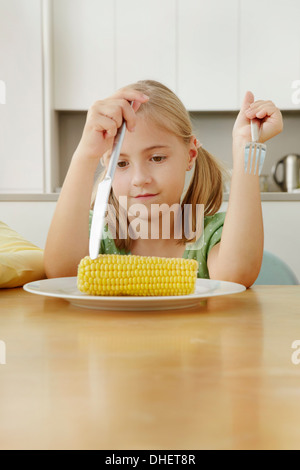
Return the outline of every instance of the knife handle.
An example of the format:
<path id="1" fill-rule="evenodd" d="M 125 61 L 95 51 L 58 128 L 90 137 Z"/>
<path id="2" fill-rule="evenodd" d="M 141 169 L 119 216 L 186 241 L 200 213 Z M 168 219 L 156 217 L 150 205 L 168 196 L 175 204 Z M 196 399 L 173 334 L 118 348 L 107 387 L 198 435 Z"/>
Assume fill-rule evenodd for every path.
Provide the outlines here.
<path id="1" fill-rule="evenodd" d="M 114 175 L 117 163 L 125 135 L 126 129 L 126 122 L 124 122 L 117 132 L 115 139 L 111 156 L 109 162 L 108 169 L 106 175 L 107 176 L 108 176 L 113 180 Z"/>
<path id="2" fill-rule="evenodd" d="M 114 175 L 121 149 L 125 135 L 126 131 L 126 121 L 124 121 L 122 125 L 119 129 L 115 137 L 112 153 L 109 162 L 108 169 L 106 175 L 107 176 L 111 178 L 112 181 L 114 176 Z M 131 108 L 133 105 L 133 100 L 131 103 Z"/>

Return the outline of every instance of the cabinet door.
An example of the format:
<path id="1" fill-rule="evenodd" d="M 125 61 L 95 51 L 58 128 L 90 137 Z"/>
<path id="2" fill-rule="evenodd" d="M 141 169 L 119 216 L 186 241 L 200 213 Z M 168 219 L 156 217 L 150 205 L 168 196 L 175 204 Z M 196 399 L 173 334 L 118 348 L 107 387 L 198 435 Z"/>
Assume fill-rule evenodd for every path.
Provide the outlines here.
<path id="1" fill-rule="evenodd" d="M 128 84 L 144 79 L 152 79 L 157 80 L 163 83 L 174 91 L 176 88 L 176 0 L 153 0 L 149 1 L 133 0 L 116 0 L 116 22 L 115 26 L 116 42 L 116 86 L 119 88 Z"/>
<path id="2" fill-rule="evenodd" d="M 178 0 L 178 93 L 188 110 L 232 110 L 237 109 L 238 103 L 238 0 L 228 0 L 223 2 L 219 0 Z"/>
<path id="3" fill-rule="evenodd" d="M 87 110 L 94 101 L 106 97 L 113 93 L 115 89 L 114 76 L 114 2 L 105 0 L 53 0 L 53 32 L 54 54 L 54 80 L 55 110 Z"/>
<path id="4" fill-rule="evenodd" d="M 251 0 L 251 2 L 241 1 L 241 8 L 240 33 L 241 34 L 240 53 L 240 101 L 245 91 L 250 90 L 254 93 L 256 99 L 269 99 L 273 101 L 282 109 L 294 109 L 295 105 L 292 101 L 292 85 L 293 81 L 300 79 L 300 30 L 299 26 L 300 16 L 300 0 Z"/>
<path id="5" fill-rule="evenodd" d="M 6 93 L 6 104 L 0 104 L 0 193 L 14 193 L 27 192 L 39 193 L 43 192 L 43 106 L 42 83 L 42 55 L 41 0 L 0 0 L 0 79 L 5 83 Z"/>
<path id="6" fill-rule="evenodd" d="M 272 253 L 280 258 L 289 265 L 296 275 L 300 282 L 300 259 L 298 255 L 299 249 L 300 218 L 296 216 L 300 213 L 300 201 L 283 200 L 285 201 L 263 201 L 262 206 L 264 226 L 264 249 Z M 227 211 L 228 207 L 228 202 L 226 201 L 222 203 L 220 211 Z"/>

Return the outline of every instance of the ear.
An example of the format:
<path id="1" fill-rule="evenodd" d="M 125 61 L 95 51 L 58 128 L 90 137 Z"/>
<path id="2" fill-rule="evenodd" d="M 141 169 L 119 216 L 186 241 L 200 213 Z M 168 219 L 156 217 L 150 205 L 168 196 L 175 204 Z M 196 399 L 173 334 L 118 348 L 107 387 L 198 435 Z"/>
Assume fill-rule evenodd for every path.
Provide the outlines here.
<path id="1" fill-rule="evenodd" d="M 188 168 L 186 169 L 190 170 L 193 168 L 195 161 L 198 155 L 198 151 L 199 143 L 197 139 L 194 135 L 192 135 L 190 140 L 189 147 L 189 151 Z"/>

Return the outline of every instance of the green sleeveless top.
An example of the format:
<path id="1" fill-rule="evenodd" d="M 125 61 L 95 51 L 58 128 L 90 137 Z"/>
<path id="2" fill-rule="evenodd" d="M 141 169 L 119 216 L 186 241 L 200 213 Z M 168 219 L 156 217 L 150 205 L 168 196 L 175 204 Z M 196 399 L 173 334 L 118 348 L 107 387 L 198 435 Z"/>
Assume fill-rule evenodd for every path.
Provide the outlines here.
<path id="1" fill-rule="evenodd" d="M 212 216 L 208 216 L 204 217 L 204 231 L 201 237 L 201 239 L 191 244 L 187 244 L 183 256 L 186 259 L 194 259 L 198 261 L 198 278 L 209 278 L 209 274 L 207 266 L 207 258 L 211 248 L 220 242 L 224 222 L 226 213 L 222 212 L 218 212 Z M 115 244 L 113 239 L 110 235 L 106 226 L 104 230 L 103 236 L 101 243 L 99 254 L 113 254 L 130 255 L 130 252 L 118 249 Z M 93 211 L 90 211 L 90 227 L 91 225 Z"/>

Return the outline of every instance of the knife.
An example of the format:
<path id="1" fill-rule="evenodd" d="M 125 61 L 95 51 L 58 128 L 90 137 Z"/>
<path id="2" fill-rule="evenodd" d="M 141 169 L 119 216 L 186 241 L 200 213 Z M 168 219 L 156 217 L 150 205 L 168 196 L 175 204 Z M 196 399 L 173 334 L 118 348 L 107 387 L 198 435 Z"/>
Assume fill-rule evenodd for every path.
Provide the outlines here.
<path id="1" fill-rule="evenodd" d="M 89 246 L 89 254 L 91 259 L 95 259 L 98 257 L 101 240 L 104 226 L 105 216 L 113 179 L 120 153 L 126 131 L 126 121 L 124 121 L 117 133 L 115 138 L 113 148 L 106 175 L 103 181 L 99 184 L 95 200 L 93 215 L 90 233 Z"/>

